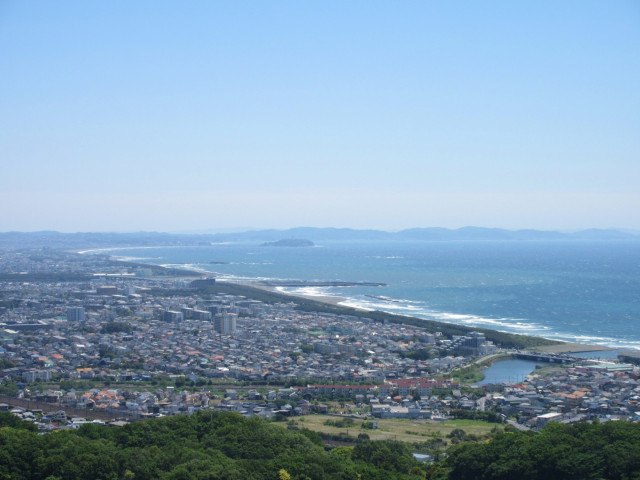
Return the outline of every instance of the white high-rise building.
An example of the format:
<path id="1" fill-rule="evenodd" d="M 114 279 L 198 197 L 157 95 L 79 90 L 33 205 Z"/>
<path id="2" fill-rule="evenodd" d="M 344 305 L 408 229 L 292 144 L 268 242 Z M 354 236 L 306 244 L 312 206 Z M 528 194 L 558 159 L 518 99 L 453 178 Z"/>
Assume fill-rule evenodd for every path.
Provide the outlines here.
<path id="1" fill-rule="evenodd" d="M 214 318 L 214 328 L 218 333 L 223 334 L 233 334 L 236 330 L 237 315 L 232 313 L 225 313 Z"/>

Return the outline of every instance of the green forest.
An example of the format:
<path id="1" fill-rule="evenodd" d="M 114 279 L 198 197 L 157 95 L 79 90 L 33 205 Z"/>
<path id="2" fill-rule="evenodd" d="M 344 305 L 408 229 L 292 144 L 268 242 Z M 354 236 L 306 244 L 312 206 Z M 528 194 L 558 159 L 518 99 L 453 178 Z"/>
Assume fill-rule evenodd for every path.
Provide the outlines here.
<path id="1" fill-rule="evenodd" d="M 258 418 L 247 419 L 236 413 L 202 411 L 192 415 L 181 415 L 132 423 L 121 427 L 86 424 L 75 430 L 59 430 L 42 436 L 33 431 L 33 424 L 17 422 L 11 414 L 0 414 L 0 479 L 25 480 L 103 480 L 129 479 L 144 480 L 167 479 L 177 480 L 196 479 L 254 480 L 307 479 L 407 479 L 424 478 L 424 472 L 413 458 L 409 445 L 401 442 L 368 442 L 351 447 L 340 447 L 327 451 L 322 445 L 319 435 L 308 430 L 291 431 Z"/>
<path id="2" fill-rule="evenodd" d="M 184 415 L 137 422 L 121 427 L 87 424 L 76 430 L 61 430 L 43 435 L 37 433 L 33 424 L 21 421 L 9 413 L 0 413 L 0 479 L 68 480 L 169 479 L 282 480 L 359 479 L 364 480 L 425 479 L 455 480 L 478 479 L 614 479 L 625 480 L 640 479 L 640 424 L 621 422 L 567 425 L 551 424 L 539 433 L 510 431 L 496 434 L 489 442 L 464 443 L 451 447 L 440 464 L 419 463 L 413 458 L 411 444 L 395 441 L 364 441 L 354 446 L 324 447 L 318 434 L 309 430 L 291 431 L 258 418 L 247 419 L 236 413 L 201 411 L 193 415 Z"/>
<path id="3" fill-rule="evenodd" d="M 625 480 L 640 479 L 640 424 L 616 421 L 599 424 L 581 423 L 570 425 L 551 423 L 539 433 L 529 432 L 507 432 L 498 434 L 490 442 L 461 444 L 448 450 L 447 460 L 448 474 L 445 478 L 452 480 L 490 480 L 507 479 L 530 480 L 587 480 L 610 479 Z"/>

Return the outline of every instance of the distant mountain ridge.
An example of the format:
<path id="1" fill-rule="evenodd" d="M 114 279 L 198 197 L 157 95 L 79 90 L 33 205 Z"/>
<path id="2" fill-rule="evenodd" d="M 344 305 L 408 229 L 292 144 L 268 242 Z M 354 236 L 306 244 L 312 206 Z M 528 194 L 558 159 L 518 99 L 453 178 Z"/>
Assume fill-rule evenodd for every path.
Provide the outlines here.
<path id="1" fill-rule="evenodd" d="M 55 248 L 78 249 L 156 246 L 195 246 L 226 242 L 254 242 L 259 243 L 279 241 L 284 238 L 308 239 L 312 242 L 325 241 L 549 241 L 575 240 L 586 241 L 640 240 L 640 232 L 630 232 L 613 229 L 589 229 L 571 233 L 540 230 L 509 230 L 496 228 L 468 227 L 450 229 L 434 227 L 408 229 L 396 232 L 342 228 L 299 227 L 283 230 L 271 229 L 229 233 L 207 234 L 176 234 L 157 232 L 142 232 L 124 233 L 96 232 L 64 233 L 52 231 L 26 232 L 8 232 L 0 233 L 0 247 L 9 248 Z"/>
<path id="2" fill-rule="evenodd" d="M 315 245 L 312 241 L 306 239 L 290 238 L 285 239 L 281 239 L 276 241 L 262 243 L 261 246 L 266 247 L 310 247 Z"/>
<path id="3" fill-rule="evenodd" d="M 332 228 L 299 227 L 286 230 L 259 230 L 235 233 L 213 234 L 214 241 L 273 241 L 285 236 L 293 238 L 309 238 L 315 241 L 463 241 L 476 240 L 480 241 L 515 240 L 529 241 L 536 240 L 609 240 L 640 239 L 640 235 L 613 229 L 592 229 L 569 233 L 555 231 L 533 230 L 510 230 L 495 228 L 473 227 L 465 227 L 457 229 L 449 229 L 436 227 L 424 228 L 415 228 L 394 232 L 378 230 L 360 230 L 345 228 Z"/>

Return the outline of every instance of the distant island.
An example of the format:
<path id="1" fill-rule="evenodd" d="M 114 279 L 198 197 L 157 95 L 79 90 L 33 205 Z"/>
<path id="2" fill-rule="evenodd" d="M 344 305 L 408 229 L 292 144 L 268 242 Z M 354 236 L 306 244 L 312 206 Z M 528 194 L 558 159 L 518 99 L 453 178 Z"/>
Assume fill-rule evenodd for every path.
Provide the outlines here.
<path id="1" fill-rule="evenodd" d="M 315 246 L 313 242 L 307 239 L 297 239 L 291 238 L 289 239 L 282 239 L 275 241 L 262 243 L 261 246 L 290 247 L 310 247 Z"/>
<path id="2" fill-rule="evenodd" d="M 16 249 L 33 248 L 53 249 L 57 248 L 82 250 L 162 246 L 208 246 L 222 243 L 237 242 L 264 243 L 265 246 L 314 246 L 313 242 L 304 239 L 313 238 L 318 242 L 391 241 L 395 242 L 490 241 L 504 242 L 541 241 L 640 241 L 640 231 L 627 231 L 611 229 L 591 229 L 568 233 L 556 231 L 530 230 L 509 230 L 496 228 L 466 227 L 455 229 L 435 228 L 414 228 L 394 232 L 378 230 L 360 230 L 345 228 L 328 228 L 298 227 L 284 230 L 269 229 L 231 233 L 185 234 L 150 232 L 131 232 L 127 233 L 95 232 L 64 233 L 52 231 L 24 232 L 0 232 L 0 248 Z"/>

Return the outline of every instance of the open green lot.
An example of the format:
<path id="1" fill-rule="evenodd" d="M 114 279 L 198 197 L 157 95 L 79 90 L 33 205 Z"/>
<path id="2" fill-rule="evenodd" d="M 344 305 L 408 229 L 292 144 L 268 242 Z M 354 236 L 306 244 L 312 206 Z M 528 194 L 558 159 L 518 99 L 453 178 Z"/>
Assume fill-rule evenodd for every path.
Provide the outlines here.
<path id="1" fill-rule="evenodd" d="M 342 428 L 324 424 L 328 420 L 334 422 L 346 417 L 326 415 L 309 415 L 302 417 L 293 418 L 299 428 L 307 428 L 314 431 L 333 435 L 346 434 L 352 437 L 356 437 L 361 433 L 365 433 L 373 440 L 384 440 L 389 439 L 410 442 L 423 442 L 435 438 L 441 438 L 448 442 L 447 434 L 456 429 L 462 429 L 467 434 L 473 434 L 481 437 L 487 435 L 496 427 L 501 429 L 503 425 L 474 420 L 462 420 L 436 421 L 425 419 L 367 419 L 367 423 L 378 422 L 378 429 L 368 429 L 362 428 L 363 420 L 353 418 L 353 424 Z M 279 424 L 286 428 L 287 423 L 283 422 Z"/>

